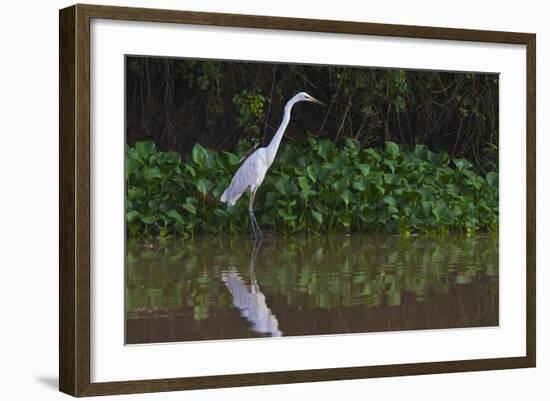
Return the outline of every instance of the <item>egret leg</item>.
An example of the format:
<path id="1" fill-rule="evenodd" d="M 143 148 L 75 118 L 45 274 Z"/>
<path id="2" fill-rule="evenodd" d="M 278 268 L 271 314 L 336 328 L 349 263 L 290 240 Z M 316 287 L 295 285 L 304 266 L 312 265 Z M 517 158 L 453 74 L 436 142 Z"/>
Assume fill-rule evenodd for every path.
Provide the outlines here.
<path id="1" fill-rule="evenodd" d="M 249 209 L 249 217 L 251 225 L 252 231 L 252 237 L 254 241 L 258 240 L 258 236 L 256 231 L 256 227 L 254 223 L 254 218 L 253 214 Z"/>
<path id="2" fill-rule="evenodd" d="M 254 241 L 261 240 L 262 238 L 262 234 L 254 214 L 252 210 L 249 210 L 249 215 L 252 228 L 253 232 L 253 237 Z"/>
<path id="3" fill-rule="evenodd" d="M 254 240 L 262 239 L 263 237 L 261 230 L 258 224 L 253 211 L 253 206 L 254 202 L 255 194 L 256 191 L 251 191 L 250 193 L 249 204 L 249 209 L 248 207 L 249 215 L 253 232 L 253 236 Z"/>
<path id="4" fill-rule="evenodd" d="M 255 238 L 261 241 L 263 239 L 263 235 L 254 214 L 252 212 L 252 216 L 253 222 L 256 228 L 257 238 Z"/>
<path id="5" fill-rule="evenodd" d="M 253 193 L 251 190 L 249 200 L 249 205 L 248 210 L 250 222 L 252 229 L 252 233 L 254 241 L 258 240 L 257 239 L 256 228 L 254 222 L 254 218 L 252 206 L 253 204 Z"/>

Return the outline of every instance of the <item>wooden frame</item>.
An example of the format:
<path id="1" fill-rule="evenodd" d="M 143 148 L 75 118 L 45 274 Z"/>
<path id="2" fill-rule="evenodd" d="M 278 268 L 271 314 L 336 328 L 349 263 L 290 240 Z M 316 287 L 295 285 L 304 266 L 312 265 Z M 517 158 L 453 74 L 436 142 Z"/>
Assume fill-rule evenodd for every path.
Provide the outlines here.
<path id="1" fill-rule="evenodd" d="M 529 367 L 534 367 L 536 362 L 536 336 L 535 199 L 535 122 L 536 118 L 535 65 L 536 34 L 410 26 L 212 13 L 84 5 L 76 5 L 59 11 L 60 39 L 60 143 L 60 191 L 59 214 L 60 218 L 59 367 L 59 387 L 61 391 L 74 396 L 83 396 L 271 384 L 366 378 Z M 342 368 L 338 368 L 182 378 L 90 383 L 90 88 L 90 22 L 92 18 L 179 23 L 204 25 L 372 35 L 400 37 L 518 44 L 526 46 L 527 87 L 527 194 L 526 269 L 527 273 L 526 332 L 526 357 L 517 357 Z"/>

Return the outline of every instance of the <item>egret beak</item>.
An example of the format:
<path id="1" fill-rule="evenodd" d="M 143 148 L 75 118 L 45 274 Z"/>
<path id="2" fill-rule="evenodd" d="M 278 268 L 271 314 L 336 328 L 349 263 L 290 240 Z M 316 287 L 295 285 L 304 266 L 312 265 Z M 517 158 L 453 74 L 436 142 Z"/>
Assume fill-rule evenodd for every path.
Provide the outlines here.
<path id="1" fill-rule="evenodd" d="M 310 100 L 311 102 L 319 104 L 323 106 L 326 106 L 326 104 L 312 97 L 310 97 Z"/>

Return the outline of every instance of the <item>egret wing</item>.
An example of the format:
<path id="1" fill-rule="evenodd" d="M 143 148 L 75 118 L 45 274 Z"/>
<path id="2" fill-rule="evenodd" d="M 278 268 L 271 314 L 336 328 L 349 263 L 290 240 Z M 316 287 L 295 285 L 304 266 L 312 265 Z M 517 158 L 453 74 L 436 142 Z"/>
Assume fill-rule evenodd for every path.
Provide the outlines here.
<path id="1" fill-rule="evenodd" d="M 245 160 L 234 175 L 230 184 L 221 196 L 220 201 L 226 203 L 230 206 L 234 205 L 236 202 L 255 180 L 254 161 L 256 152 Z"/>

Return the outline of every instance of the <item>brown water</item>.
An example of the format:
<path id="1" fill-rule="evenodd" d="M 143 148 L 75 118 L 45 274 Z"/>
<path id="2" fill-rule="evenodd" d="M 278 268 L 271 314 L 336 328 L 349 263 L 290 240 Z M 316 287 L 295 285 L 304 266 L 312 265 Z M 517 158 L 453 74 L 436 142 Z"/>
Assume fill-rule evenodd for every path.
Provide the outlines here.
<path id="1" fill-rule="evenodd" d="M 349 333 L 383 331 L 492 326 L 498 325 L 498 240 L 489 236 L 401 237 L 356 235 L 350 236 L 335 235 L 316 237 L 281 237 L 264 239 L 261 244 L 245 238 L 229 239 L 200 238 L 161 243 L 129 243 L 126 264 L 126 340 L 128 344 L 162 342 Z"/>

